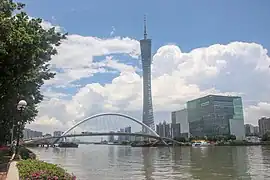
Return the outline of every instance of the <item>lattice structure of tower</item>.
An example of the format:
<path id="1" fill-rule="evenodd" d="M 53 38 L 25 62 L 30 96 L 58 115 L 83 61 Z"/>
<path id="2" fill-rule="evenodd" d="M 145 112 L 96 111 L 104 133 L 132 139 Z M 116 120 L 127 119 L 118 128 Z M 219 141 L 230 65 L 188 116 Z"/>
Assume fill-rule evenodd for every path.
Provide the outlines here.
<path id="1" fill-rule="evenodd" d="M 144 39 L 140 40 L 141 57 L 143 73 L 143 116 L 142 114 L 143 123 L 144 123 L 152 129 L 155 130 L 154 118 L 153 113 L 152 99 L 151 86 L 151 66 L 152 62 L 151 45 L 151 39 L 148 39 L 147 37 L 146 22 L 146 17 L 144 17 Z M 143 127 L 143 132 L 147 133 L 146 129 L 144 128 Z"/>

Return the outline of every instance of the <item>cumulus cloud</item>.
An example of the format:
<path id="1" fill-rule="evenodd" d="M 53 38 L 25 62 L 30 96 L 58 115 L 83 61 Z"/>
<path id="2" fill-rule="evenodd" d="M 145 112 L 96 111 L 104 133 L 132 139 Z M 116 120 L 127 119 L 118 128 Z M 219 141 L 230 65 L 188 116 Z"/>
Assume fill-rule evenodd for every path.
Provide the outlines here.
<path id="1" fill-rule="evenodd" d="M 114 56 L 114 54 L 124 54 L 130 57 L 130 61 L 140 61 L 139 56 L 140 54 L 139 43 L 136 39 L 118 37 L 103 39 L 96 37 L 87 37 L 74 34 L 69 36 L 58 49 L 58 55 L 54 56 L 51 62 L 52 69 L 57 69 L 57 74 L 55 78 L 46 82 L 44 92 L 48 98 L 39 105 L 39 115 L 35 123 L 28 126 L 41 129 L 42 126 L 53 126 L 64 129 L 68 128 L 74 124 L 73 120 L 78 120 L 95 113 L 106 112 L 121 112 L 128 113 L 140 118 L 142 109 L 142 78 L 140 74 L 140 67 L 126 64 Z M 254 43 L 236 42 L 232 42 L 228 44 L 215 44 L 208 47 L 203 47 L 195 49 L 189 52 L 182 52 L 178 46 L 174 45 L 166 45 L 159 48 L 153 55 L 152 76 L 152 89 L 154 110 L 156 115 L 155 118 L 156 122 L 165 120 L 170 121 L 170 111 L 174 110 L 178 110 L 184 107 L 187 100 L 197 98 L 209 94 L 242 95 L 245 108 L 245 121 L 253 124 L 257 124 L 257 119 L 263 116 L 270 116 L 269 93 L 270 87 L 267 83 L 270 75 L 269 67 L 270 61 L 267 51 L 262 45 Z M 54 92 L 51 87 L 70 87 L 74 82 L 84 78 L 94 76 L 98 73 L 107 73 L 112 71 L 117 73 L 107 82 L 102 84 L 97 82 L 76 87 L 76 92 L 71 94 L 66 90 Z M 105 57 L 104 60 L 97 62 L 93 60 L 96 56 Z M 256 99 L 256 104 L 248 102 L 249 99 Z"/>
<path id="2" fill-rule="evenodd" d="M 61 69 L 61 72 L 58 71 L 54 79 L 48 81 L 45 85 L 66 85 L 82 78 L 91 76 L 96 73 L 100 73 L 107 72 L 103 67 L 102 69 L 100 63 L 93 62 L 93 57 L 99 56 L 121 53 L 137 58 L 139 54 L 139 45 L 138 41 L 127 37 L 123 38 L 118 37 L 107 39 L 102 39 L 95 37 L 85 37 L 78 35 L 69 35 L 66 40 L 63 41 L 61 46 L 58 49 L 58 54 L 52 59 L 51 64 L 52 69 Z"/>

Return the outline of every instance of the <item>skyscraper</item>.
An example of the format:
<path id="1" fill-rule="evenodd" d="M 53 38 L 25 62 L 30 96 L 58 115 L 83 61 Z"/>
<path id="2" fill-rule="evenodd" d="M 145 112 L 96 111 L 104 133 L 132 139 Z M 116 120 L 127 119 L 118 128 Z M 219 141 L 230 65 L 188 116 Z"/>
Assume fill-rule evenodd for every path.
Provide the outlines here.
<path id="1" fill-rule="evenodd" d="M 258 120 L 259 128 L 259 132 L 261 136 L 262 136 L 268 132 L 269 130 L 270 132 L 270 118 L 264 117 L 263 117 Z"/>
<path id="2" fill-rule="evenodd" d="M 187 102 L 187 106 L 188 118 L 190 132 L 192 136 L 197 136 L 201 137 L 205 136 L 228 135 L 235 135 L 237 139 L 241 140 L 245 139 L 244 117 L 243 114 L 242 98 L 237 96 L 229 96 L 211 95 L 203 97 Z"/>
<path id="3" fill-rule="evenodd" d="M 144 39 L 140 40 L 141 55 L 143 74 L 143 113 L 142 117 L 143 119 L 143 123 L 150 127 L 150 128 L 154 130 L 155 128 L 153 113 L 152 101 L 151 84 L 151 65 L 152 61 L 151 46 L 151 39 L 147 39 L 146 21 L 146 17 L 144 17 Z M 143 132 L 145 133 L 148 131 L 144 128 L 143 127 Z"/>
<path id="4" fill-rule="evenodd" d="M 171 113 L 172 133 L 173 137 L 182 137 L 189 138 L 190 133 L 189 132 L 188 112 L 187 110 L 188 109 L 184 109 L 176 111 L 175 111 Z"/>

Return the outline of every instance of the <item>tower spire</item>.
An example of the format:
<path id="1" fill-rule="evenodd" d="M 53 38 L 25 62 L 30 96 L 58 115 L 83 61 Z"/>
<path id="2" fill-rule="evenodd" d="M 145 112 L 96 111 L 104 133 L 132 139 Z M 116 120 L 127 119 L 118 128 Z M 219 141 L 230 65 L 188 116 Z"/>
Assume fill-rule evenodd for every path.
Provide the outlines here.
<path id="1" fill-rule="evenodd" d="M 147 34 L 146 21 L 146 15 L 144 15 L 144 39 L 147 39 Z"/>

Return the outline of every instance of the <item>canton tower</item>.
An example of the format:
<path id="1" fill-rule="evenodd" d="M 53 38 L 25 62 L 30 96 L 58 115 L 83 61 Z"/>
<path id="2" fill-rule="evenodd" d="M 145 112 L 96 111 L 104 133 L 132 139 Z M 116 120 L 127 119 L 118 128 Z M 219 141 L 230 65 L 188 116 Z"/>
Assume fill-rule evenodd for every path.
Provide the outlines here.
<path id="1" fill-rule="evenodd" d="M 153 113 L 152 101 L 151 84 L 151 66 L 152 62 L 151 47 L 151 39 L 148 39 L 147 37 L 146 22 L 146 18 L 144 15 L 144 39 L 140 40 L 141 57 L 143 74 L 143 116 L 142 114 L 143 123 L 150 127 L 151 129 L 155 130 L 154 118 Z M 143 128 L 143 132 L 147 133 L 147 129 Z"/>

